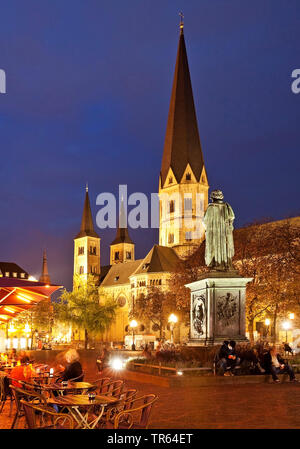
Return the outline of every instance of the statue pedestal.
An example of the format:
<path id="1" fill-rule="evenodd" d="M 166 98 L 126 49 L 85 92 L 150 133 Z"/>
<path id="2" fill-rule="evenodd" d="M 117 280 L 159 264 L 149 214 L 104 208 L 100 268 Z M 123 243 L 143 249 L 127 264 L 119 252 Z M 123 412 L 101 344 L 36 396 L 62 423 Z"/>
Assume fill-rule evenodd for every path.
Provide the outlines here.
<path id="1" fill-rule="evenodd" d="M 246 284 L 252 280 L 252 278 L 243 278 L 235 270 L 230 271 L 211 271 L 205 274 L 197 281 L 186 285 L 191 291 L 190 328 L 190 336 L 189 345 L 193 345 L 198 346 L 219 344 L 226 340 L 234 340 L 237 342 L 247 341 L 245 334 L 245 304 Z"/>

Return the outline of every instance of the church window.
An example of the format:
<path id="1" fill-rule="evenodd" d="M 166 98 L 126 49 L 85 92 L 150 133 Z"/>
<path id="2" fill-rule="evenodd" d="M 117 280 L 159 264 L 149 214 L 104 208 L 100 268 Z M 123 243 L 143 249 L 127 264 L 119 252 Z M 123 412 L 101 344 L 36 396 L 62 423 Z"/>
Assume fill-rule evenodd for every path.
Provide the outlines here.
<path id="1" fill-rule="evenodd" d="M 168 235 L 168 242 L 169 244 L 174 243 L 174 233 L 173 235 L 172 233 Z"/>
<path id="2" fill-rule="evenodd" d="M 202 183 L 205 183 L 205 178 L 206 177 L 202 176 Z"/>
<path id="3" fill-rule="evenodd" d="M 169 213 L 173 213 L 175 210 L 175 202 L 176 201 L 172 200 L 170 201 L 169 202 Z"/>
<path id="4" fill-rule="evenodd" d="M 126 298 L 124 296 L 120 296 L 117 301 L 117 302 L 119 306 L 120 307 L 124 307 L 126 303 Z"/>
<path id="5" fill-rule="evenodd" d="M 126 259 L 131 259 L 131 253 L 132 252 L 128 251 L 126 253 Z"/>
<path id="6" fill-rule="evenodd" d="M 79 247 L 78 250 L 78 255 L 83 255 L 84 253 L 84 247 Z"/>
<path id="7" fill-rule="evenodd" d="M 114 258 L 115 260 L 119 260 L 119 251 L 117 251 L 116 253 L 115 251 Z"/>
<path id="8" fill-rule="evenodd" d="M 185 198 L 184 201 L 184 209 L 186 210 L 190 210 L 188 211 L 192 210 L 192 198 Z"/>
<path id="9" fill-rule="evenodd" d="M 96 255 L 96 247 L 94 247 L 90 246 L 90 255 Z"/>
<path id="10" fill-rule="evenodd" d="M 188 241 L 192 240 L 192 233 L 193 232 L 189 231 L 185 233 L 185 239 Z"/>
<path id="11" fill-rule="evenodd" d="M 172 184 L 173 182 L 173 178 L 171 175 L 169 178 L 169 184 Z"/>
<path id="12" fill-rule="evenodd" d="M 161 285 L 162 285 L 162 280 L 160 278 L 158 284 Z"/>
<path id="13" fill-rule="evenodd" d="M 189 181 L 191 180 L 191 175 L 192 174 L 188 173 L 186 175 L 186 180 Z"/>
<path id="14" fill-rule="evenodd" d="M 119 280 L 119 276 L 117 275 L 114 279 L 115 283 L 116 282 Z"/>
<path id="15" fill-rule="evenodd" d="M 79 274 L 84 274 L 84 268 L 85 267 L 81 266 L 79 268 Z"/>

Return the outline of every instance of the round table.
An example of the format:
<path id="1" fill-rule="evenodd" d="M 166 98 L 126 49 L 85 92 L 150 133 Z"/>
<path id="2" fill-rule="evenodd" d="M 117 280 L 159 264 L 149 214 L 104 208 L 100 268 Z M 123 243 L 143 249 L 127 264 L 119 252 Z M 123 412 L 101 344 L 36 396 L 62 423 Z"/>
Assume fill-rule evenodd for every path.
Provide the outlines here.
<path id="1" fill-rule="evenodd" d="M 96 395 L 94 399 L 90 400 L 88 395 L 76 395 L 70 394 L 65 396 L 59 396 L 55 398 L 50 397 L 47 401 L 49 405 L 56 405 L 67 409 L 78 425 L 78 427 L 85 429 L 94 429 L 98 423 L 102 416 L 106 407 L 116 405 L 121 399 L 106 396 Z M 88 416 L 90 412 L 96 406 L 101 408 L 100 413 L 92 420 L 88 421 Z M 86 409 L 86 412 L 82 412 L 83 409 Z"/>

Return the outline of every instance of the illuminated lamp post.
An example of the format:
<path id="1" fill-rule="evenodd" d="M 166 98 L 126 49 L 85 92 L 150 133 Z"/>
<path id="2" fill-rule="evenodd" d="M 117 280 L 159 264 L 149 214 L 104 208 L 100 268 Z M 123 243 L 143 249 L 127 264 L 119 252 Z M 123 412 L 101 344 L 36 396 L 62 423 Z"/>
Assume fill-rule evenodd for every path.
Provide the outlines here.
<path id="1" fill-rule="evenodd" d="M 178 321 L 178 319 L 176 315 L 172 313 L 169 317 L 168 320 L 169 324 L 170 322 L 171 338 L 171 343 L 174 343 L 174 329 L 175 325 Z"/>
<path id="2" fill-rule="evenodd" d="M 134 351 L 136 350 L 135 343 L 135 331 L 134 331 L 135 329 L 138 325 L 137 321 L 133 319 L 130 323 L 129 325 L 132 330 L 132 348 L 130 348 Z"/>
<path id="3" fill-rule="evenodd" d="M 266 335 L 267 337 L 269 333 L 269 329 L 270 323 L 271 322 L 269 318 L 266 318 L 265 321 L 265 325 L 267 329 Z"/>
<path id="4" fill-rule="evenodd" d="M 290 330 L 291 324 L 287 321 L 285 322 L 283 322 L 282 326 L 283 328 L 286 332 L 286 343 L 287 341 L 287 332 L 289 328 Z"/>

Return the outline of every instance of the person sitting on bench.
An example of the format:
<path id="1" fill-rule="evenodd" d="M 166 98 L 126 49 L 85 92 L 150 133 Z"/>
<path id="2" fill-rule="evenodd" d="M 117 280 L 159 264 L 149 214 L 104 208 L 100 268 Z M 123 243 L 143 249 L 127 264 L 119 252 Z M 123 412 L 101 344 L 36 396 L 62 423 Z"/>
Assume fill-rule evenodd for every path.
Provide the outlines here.
<path id="1" fill-rule="evenodd" d="M 290 378 L 290 382 L 299 382 L 295 378 L 294 372 L 291 366 L 282 359 L 275 346 L 273 346 L 268 352 L 265 356 L 265 362 L 264 360 L 265 367 L 267 372 L 272 374 L 273 381 L 279 384 L 280 380 L 278 378 L 277 374 L 282 373 L 288 373 Z"/>
<path id="2" fill-rule="evenodd" d="M 233 371 L 240 363 L 240 359 L 237 355 L 235 350 L 236 342 L 232 340 L 230 341 L 224 341 L 223 344 L 220 349 L 219 356 L 219 360 L 220 368 L 222 375 L 227 376 L 234 376 Z"/>

